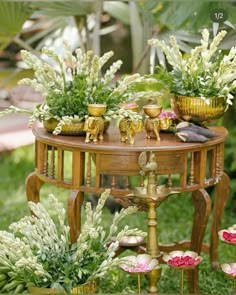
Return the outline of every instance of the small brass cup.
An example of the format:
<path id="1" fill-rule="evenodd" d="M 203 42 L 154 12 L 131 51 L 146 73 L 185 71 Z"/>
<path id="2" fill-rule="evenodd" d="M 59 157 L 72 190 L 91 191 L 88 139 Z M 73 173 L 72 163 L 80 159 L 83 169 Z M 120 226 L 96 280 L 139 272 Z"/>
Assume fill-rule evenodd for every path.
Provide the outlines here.
<path id="1" fill-rule="evenodd" d="M 162 106 L 155 104 L 151 104 L 153 105 L 147 105 L 143 106 L 144 113 L 150 117 L 150 118 L 154 118 L 159 116 L 162 110 Z"/>
<path id="2" fill-rule="evenodd" d="M 90 115 L 98 117 L 102 115 L 106 110 L 106 105 L 104 104 L 89 104 L 88 107 L 88 111 Z"/>

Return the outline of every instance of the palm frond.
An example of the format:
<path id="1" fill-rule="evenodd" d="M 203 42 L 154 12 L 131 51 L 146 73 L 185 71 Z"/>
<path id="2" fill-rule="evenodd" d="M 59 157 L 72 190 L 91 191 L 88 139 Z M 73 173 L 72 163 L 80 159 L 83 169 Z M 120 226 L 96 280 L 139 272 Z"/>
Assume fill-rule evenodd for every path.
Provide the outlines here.
<path id="1" fill-rule="evenodd" d="M 11 41 L 12 39 L 21 29 L 26 20 L 29 18 L 32 13 L 33 9 L 30 3 L 20 2 L 16 2 L 0 1 L 0 48 L 2 49 L 8 45 Z"/>
<path id="2" fill-rule="evenodd" d="M 95 0 L 93 1 L 83 1 L 79 0 L 75 1 L 73 0 L 69 0 L 67 1 L 47 1 L 46 5 L 45 2 L 41 1 L 35 3 L 35 6 L 43 12 L 43 14 L 49 15 L 52 16 L 68 16 L 83 15 L 87 15 L 95 12 L 96 10 L 97 4 Z"/>
<path id="3" fill-rule="evenodd" d="M 130 16 L 129 5 L 126 3 L 121 2 L 117 1 L 104 1 L 104 5 L 103 7 L 106 12 L 113 17 L 125 24 L 128 25 L 130 24 Z"/>

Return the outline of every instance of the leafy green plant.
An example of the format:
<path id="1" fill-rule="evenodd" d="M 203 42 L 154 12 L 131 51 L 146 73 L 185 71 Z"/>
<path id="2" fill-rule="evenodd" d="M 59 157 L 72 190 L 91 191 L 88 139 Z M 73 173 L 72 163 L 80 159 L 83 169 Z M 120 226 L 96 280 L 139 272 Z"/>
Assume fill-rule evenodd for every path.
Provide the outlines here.
<path id="1" fill-rule="evenodd" d="M 218 50 L 218 46 L 226 34 L 226 31 L 221 31 L 215 36 L 209 45 L 210 32 L 205 28 L 202 32 L 202 36 L 201 45 L 192 49 L 190 55 L 183 55 L 180 50 L 175 37 L 171 35 L 169 41 L 171 46 L 169 46 L 163 41 L 156 39 L 151 39 L 148 41 L 149 45 L 160 47 L 165 55 L 170 66 L 171 66 L 171 70 L 159 66 L 157 72 L 157 77 L 166 83 L 172 93 L 187 96 L 198 96 L 204 98 L 211 96 L 227 96 L 227 104 L 232 104 L 231 100 L 233 97 L 232 93 L 236 87 L 236 83 L 235 79 L 236 73 L 236 48 L 232 47 L 227 55 Z"/>
<path id="2" fill-rule="evenodd" d="M 0 274 L 4 267 L 5 281 L 5 285 L 2 286 L 3 291 L 14 290 L 4 287 L 14 285 L 14 289 L 19 285 L 23 285 L 23 289 L 28 285 L 33 285 L 39 287 L 50 288 L 68 292 L 74 287 L 95 279 L 102 278 L 110 269 L 119 265 L 124 262 L 125 257 L 114 257 L 120 241 L 124 236 L 131 235 L 138 235 L 145 236 L 146 233 L 136 228 L 131 229 L 127 225 L 119 232 L 118 227 L 121 221 L 127 216 L 137 212 L 137 208 L 133 206 L 122 210 L 113 216 L 113 221 L 108 231 L 104 230 L 103 221 L 102 210 L 106 201 L 109 196 L 110 191 L 106 190 L 100 197 L 95 211 L 92 210 L 91 203 L 86 203 L 86 214 L 85 221 L 80 234 L 76 242 L 71 245 L 69 235 L 69 228 L 65 222 L 66 211 L 61 203 L 52 194 L 48 197 L 56 212 L 57 222 L 56 224 L 44 206 L 40 203 L 29 202 L 29 207 L 34 215 L 24 217 L 19 221 L 11 224 L 9 228 L 12 232 L 0 231 Z M 110 241 L 112 236 L 116 236 L 115 240 Z"/>
<path id="3" fill-rule="evenodd" d="M 0 112 L 0 116 L 15 112 L 26 113 L 31 115 L 29 125 L 31 126 L 35 119 L 42 121 L 54 118 L 59 122 L 57 127 L 54 131 L 54 134 L 59 134 L 63 125 L 85 120 L 85 118 L 88 114 L 87 108 L 88 104 L 106 104 L 107 110 L 104 116 L 107 120 L 117 116 L 122 116 L 122 112 L 126 116 L 134 117 L 139 116 L 132 111 L 119 109 L 119 105 L 133 100 L 133 94 L 130 88 L 133 84 L 143 79 L 139 74 L 135 74 L 122 77 L 113 83 L 116 74 L 122 64 L 121 60 L 114 62 L 103 75 L 101 71 L 103 66 L 113 55 L 112 51 L 106 53 L 101 57 L 96 55 L 91 51 L 84 52 L 79 48 L 76 50 L 74 55 L 69 44 L 65 41 L 65 54 L 64 58 L 62 57 L 53 50 L 46 47 L 42 48 L 42 54 L 46 55 L 49 62 L 45 62 L 30 52 L 25 50 L 20 51 L 23 60 L 29 68 L 33 69 L 35 76 L 33 79 L 27 78 L 23 78 L 18 83 L 31 86 L 45 97 L 45 102 L 37 106 L 32 110 L 26 110 L 11 106 L 10 108 Z"/>

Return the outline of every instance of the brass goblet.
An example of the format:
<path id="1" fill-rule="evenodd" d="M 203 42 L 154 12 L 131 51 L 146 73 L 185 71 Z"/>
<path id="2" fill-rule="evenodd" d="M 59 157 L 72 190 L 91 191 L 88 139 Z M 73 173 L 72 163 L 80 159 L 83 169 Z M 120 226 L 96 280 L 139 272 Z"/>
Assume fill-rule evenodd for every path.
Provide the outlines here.
<path id="1" fill-rule="evenodd" d="M 154 118 L 159 116 L 162 110 L 162 106 L 161 105 L 153 104 L 149 104 L 151 105 L 147 105 L 143 106 L 144 113 L 151 118 Z"/>
<path id="2" fill-rule="evenodd" d="M 106 110 L 106 105 L 104 104 L 89 104 L 87 108 L 88 109 L 88 113 L 92 116 L 98 117 L 102 115 Z"/>

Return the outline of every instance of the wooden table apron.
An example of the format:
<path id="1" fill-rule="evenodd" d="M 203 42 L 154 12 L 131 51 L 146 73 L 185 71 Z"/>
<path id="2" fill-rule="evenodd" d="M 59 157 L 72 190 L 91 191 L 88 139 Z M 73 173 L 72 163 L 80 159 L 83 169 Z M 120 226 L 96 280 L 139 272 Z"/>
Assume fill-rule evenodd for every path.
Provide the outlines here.
<path id="1" fill-rule="evenodd" d="M 165 177 L 166 185 L 172 189 L 181 192 L 192 192 L 193 203 L 195 210 L 193 219 L 192 236 L 189 242 L 172 244 L 168 246 L 160 245 L 160 251 L 167 251 L 186 247 L 199 253 L 203 250 L 209 251 L 212 269 L 217 269 L 219 265 L 217 248 L 218 244 L 218 233 L 229 191 L 229 178 L 224 172 L 224 143 L 228 134 L 226 129 L 222 127 L 211 127 L 217 132 L 218 136 L 204 143 L 182 143 L 173 133 L 161 133 L 161 141 L 159 142 L 154 139 L 146 139 L 144 132 L 136 135 L 134 145 L 121 142 L 118 128 L 110 127 L 103 140 L 96 143 L 84 143 L 84 137 L 62 136 L 55 136 L 49 133 L 43 128 L 38 127 L 32 130 L 36 138 L 35 147 L 35 171 L 29 175 L 26 181 L 26 189 L 27 199 L 35 202 L 39 202 L 39 192 L 43 183 L 47 183 L 72 190 L 71 194 L 68 200 L 68 217 L 71 233 L 71 240 L 75 241 L 80 231 L 80 213 L 83 200 L 84 192 L 101 194 L 105 188 L 103 182 L 104 175 L 109 176 L 111 193 L 121 204 L 126 205 L 126 195 L 132 191 L 132 182 L 130 177 L 137 175 L 140 187 L 144 185 L 145 176 L 140 176 L 140 170 L 137 159 L 142 151 L 153 151 L 156 155 L 158 167 L 156 171 L 157 179 Z M 205 188 L 215 186 L 215 195 L 211 229 L 210 246 L 203 245 L 203 238 L 211 208 L 211 200 Z M 190 291 L 198 293 L 198 272 L 194 271 L 191 275 L 189 282 Z M 68 157 L 72 159 L 70 175 L 65 172 L 64 167 Z M 117 177 L 122 178 L 122 187 L 118 184 Z"/>

